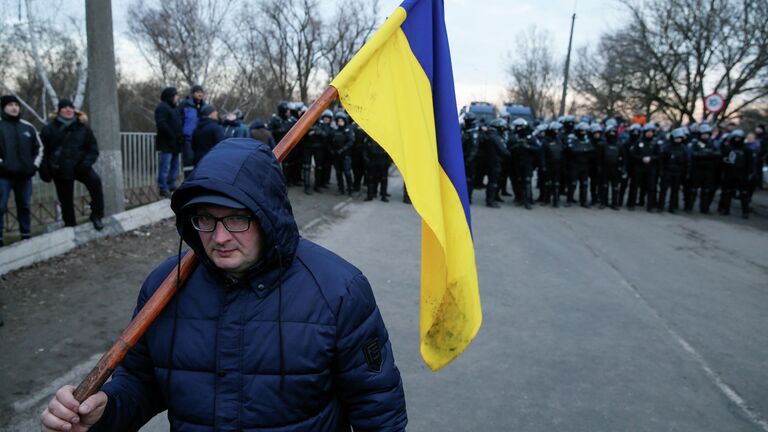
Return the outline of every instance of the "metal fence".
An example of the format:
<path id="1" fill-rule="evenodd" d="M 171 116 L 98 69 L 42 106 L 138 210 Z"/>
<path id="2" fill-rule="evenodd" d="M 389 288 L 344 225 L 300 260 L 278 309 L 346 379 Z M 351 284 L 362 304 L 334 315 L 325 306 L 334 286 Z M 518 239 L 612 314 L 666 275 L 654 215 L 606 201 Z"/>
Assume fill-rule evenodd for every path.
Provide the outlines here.
<path id="1" fill-rule="evenodd" d="M 121 132 L 121 141 L 122 161 L 125 201 L 125 206 L 129 208 L 160 200 L 156 184 L 158 159 L 155 149 L 155 133 L 145 133 Z M 36 175 L 33 179 L 32 214 L 32 232 L 45 231 L 47 227 L 57 225 L 61 220 L 61 213 L 59 208 L 54 184 L 42 182 Z M 86 188 L 80 183 L 75 181 L 75 189 L 74 200 L 77 218 L 90 215 L 89 198 Z M 13 197 L 8 202 L 9 210 L 5 215 L 5 230 L 15 232 L 18 228 L 16 217 L 16 206 Z"/>

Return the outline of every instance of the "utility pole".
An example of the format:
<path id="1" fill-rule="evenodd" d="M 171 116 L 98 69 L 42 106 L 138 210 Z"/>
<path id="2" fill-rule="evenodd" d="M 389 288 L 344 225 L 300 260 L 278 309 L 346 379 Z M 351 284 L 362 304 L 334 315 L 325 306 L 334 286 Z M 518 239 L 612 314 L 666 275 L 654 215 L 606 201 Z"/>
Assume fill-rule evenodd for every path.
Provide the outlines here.
<path id="1" fill-rule="evenodd" d="M 117 93 L 111 0 L 85 0 L 88 64 L 89 70 L 87 86 L 87 98 L 92 128 L 98 143 L 100 153 L 97 165 L 102 178 L 105 206 L 105 217 L 125 210 L 119 116 Z"/>
<path id="2" fill-rule="evenodd" d="M 572 16 L 572 21 L 569 40 L 567 55 L 565 64 L 564 69 L 564 79 L 563 86 L 562 95 L 559 113 L 559 116 L 563 116 L 565 114 L 565 110 L 567 91 L 569 75 L 570 57 L 571 57 L 572 43 L 576 15 L 575 12 Z"/>

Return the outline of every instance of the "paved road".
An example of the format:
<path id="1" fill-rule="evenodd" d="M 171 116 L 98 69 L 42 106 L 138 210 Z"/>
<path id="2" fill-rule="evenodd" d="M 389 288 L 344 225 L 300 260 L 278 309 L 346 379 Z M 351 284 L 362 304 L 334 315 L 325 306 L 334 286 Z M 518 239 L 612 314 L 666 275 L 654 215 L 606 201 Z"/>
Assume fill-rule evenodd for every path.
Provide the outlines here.
<path id="1" fill-rule="evenodd" d="M 485 321 L 477 339 L 459 359 L 438 373 L 431 373 L 418 356 L 419 219 L 410 207 L 399 202 L 399 187 L 392 183 L 393 203 L 355 201 L 344 209 L 346 217 L 324 227 L 314 239 L 355 263 L 370 278 L 394 344 L 396 357 L 405 383 L 411 431 L 457 430 L 582 431 L 768 431 L 768 259 L 768 231 L 765 217 L 745 223 L 736 218 L 681 216 L 624 211 L 538 208 L 528 211 L 507 205 L 500 211 L 473 205 L 474 231 Z M 162 418 L 142 430 L 151 431 L 168 430 Z"/>
<path id="2" fill-rule="evenodd" d="M 406 389 L 412 431 L 456 430 L 585 431 L 768 431 L 768 283 L 768 231 L 722 219 L 594 210 L 537 208 L 533 212 L 509 207 L 497 210 L 473 206 L 474 230 L 485 320 L 479 336 L 464 355 L 444 370 L 433 375 L 419 360 L 417 343 L 419 220 L 407 206 L 377 203 L 368 206 L 352 205 L 349 216 L 319 241 L 354 262 L 370 277 L 392 336 Z"/>

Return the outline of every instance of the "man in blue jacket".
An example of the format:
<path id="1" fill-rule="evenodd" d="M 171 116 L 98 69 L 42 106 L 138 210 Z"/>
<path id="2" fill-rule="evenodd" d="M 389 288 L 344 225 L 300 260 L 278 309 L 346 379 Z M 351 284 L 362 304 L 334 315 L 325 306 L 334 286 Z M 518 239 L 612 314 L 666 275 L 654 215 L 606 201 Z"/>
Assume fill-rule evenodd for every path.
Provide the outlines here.
<path id="1" fill-rule="evenodd" d="M 135 431 L 156 414 L 167 409 L 172 431 L 182 431 L 367 431 L 404 431 L 407 421 L 403 388 L 388 335 L 368 281 L 359 270 L 333 253 L 299 236 L 281 169 L 268 146 L 255 140 L 234 138 L 223 141 L 208 154 L 173 195 L 171 203 L 180 236 L 199 256 L 201 264 L 100 391 L 79 405 L 73 398 L 71 385 L 61 388 L 41 416 L 44 431 Z M 180 254 L 165 261 L 150 274 L 139 293 L 137 312 L 179 261 Z"/>

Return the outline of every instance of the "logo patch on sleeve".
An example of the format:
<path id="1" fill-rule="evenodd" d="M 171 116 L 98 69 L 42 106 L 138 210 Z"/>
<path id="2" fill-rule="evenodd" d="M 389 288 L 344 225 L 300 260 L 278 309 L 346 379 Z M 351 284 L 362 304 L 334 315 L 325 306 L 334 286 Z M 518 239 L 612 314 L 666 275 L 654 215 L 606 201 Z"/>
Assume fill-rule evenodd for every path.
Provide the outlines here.
<path id="1" fill-rule="evenodd" d="M 374 338 L 364 344 L 363 349 L 364 356 L 370 370 L 374 372 L 381 372 L 383 361 L 380 348 L 378 338 Z"/>

